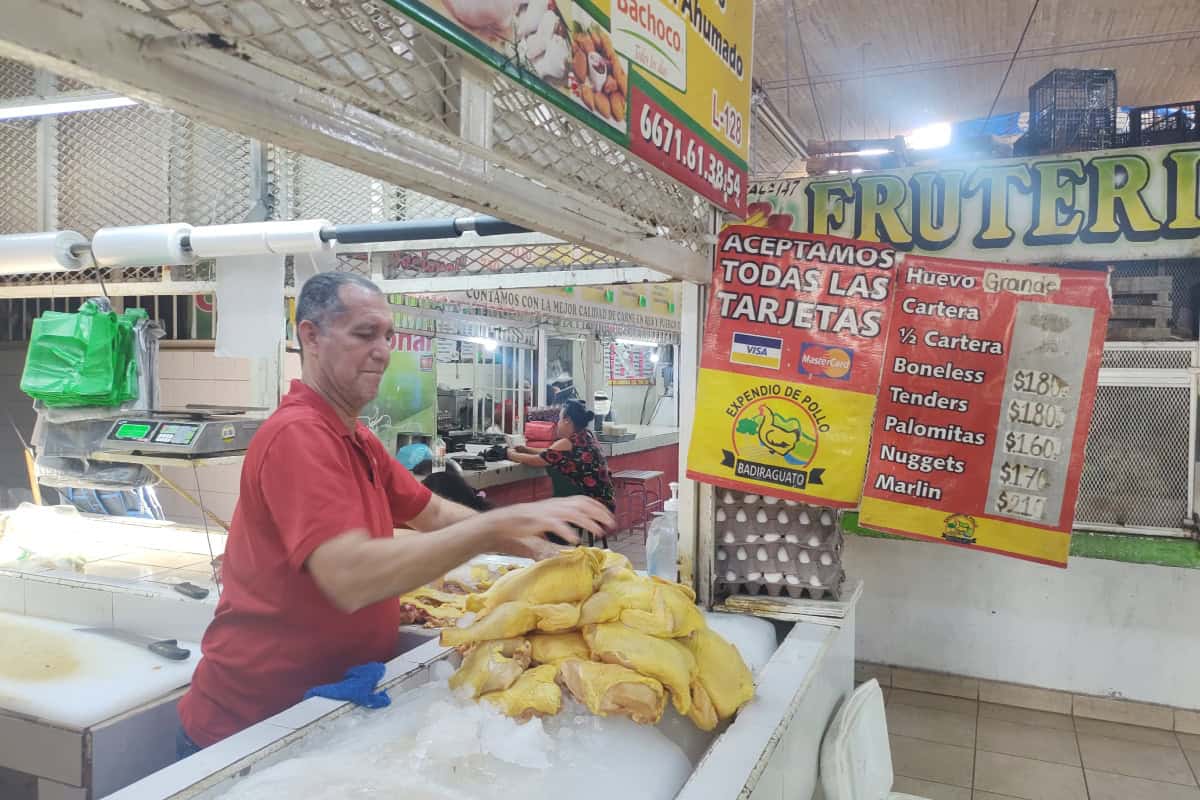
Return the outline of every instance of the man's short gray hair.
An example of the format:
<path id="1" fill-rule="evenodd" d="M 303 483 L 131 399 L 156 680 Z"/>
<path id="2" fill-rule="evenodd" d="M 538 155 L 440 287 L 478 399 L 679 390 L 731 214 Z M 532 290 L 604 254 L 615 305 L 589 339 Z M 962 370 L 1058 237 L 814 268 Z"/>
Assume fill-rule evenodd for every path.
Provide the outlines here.
<path id="1" fill-rule="evenodd" d="M 356 286 L 376 294 L 382 293 L 379 287 L 369 279 L 355 273 L 337 272 L 324 272 L 309 278 L 302 286 L 297 303 L 295 320 L 297 327 L 303 320 L 308 320 L 321 327 L 328 323 L 329 319 L 347 310 L 340 299 L 340 291 L 343 286 Z"/>

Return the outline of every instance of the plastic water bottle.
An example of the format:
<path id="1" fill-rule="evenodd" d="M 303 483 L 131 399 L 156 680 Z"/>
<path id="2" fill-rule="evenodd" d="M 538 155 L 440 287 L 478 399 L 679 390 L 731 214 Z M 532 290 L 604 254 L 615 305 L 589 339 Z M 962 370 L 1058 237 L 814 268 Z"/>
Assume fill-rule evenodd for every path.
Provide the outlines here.
<path id="1" fill-rule="evenodd" d="M 670 483 L 671 497 L 664 504 L 664 511 L 658 514 L 651 524 L 647 538 L 647 570 L 649 574 L 672 582 L 677 580 L 678 572 L 677 560 L 678 538 L 678 483 Z"/>
<path id="2" fill-rule="evenodd" d="M 433 442 L 432 450 L 433 452 L 433 471 L 438 472 L 442 471 L 446 468 L 447 448 L 446 443 L 440 436 L 436 436 Z"/>

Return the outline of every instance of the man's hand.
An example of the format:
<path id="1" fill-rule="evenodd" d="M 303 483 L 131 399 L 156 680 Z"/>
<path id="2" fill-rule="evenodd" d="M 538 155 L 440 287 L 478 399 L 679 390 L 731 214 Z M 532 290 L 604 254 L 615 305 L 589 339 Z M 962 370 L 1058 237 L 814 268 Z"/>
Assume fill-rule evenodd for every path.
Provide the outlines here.
<path id="1" fill-rule="evenodd" d="M 509 555 L 532 559 L 535 561 L 539 561 L 554 557 L 571 548 L 556 544 L 539 535 L 513 543 L 509 548 Z"/>
<path id="2" fill-rule="evenodd" d="M 579 537 L 576 527 L 602 538 L 615 529 L 616 521 L 611 512 L 596 500 L 582 496 L 575 496 L 506 507 L 490 512 L 486 516 L 495 520 L 495 533 L 499 545 L 510 551 L 514 548 L 528 548 L 531 538 L 541 538 L 546 534 L 554 534 L 570 544 L 578 543 Z"/>

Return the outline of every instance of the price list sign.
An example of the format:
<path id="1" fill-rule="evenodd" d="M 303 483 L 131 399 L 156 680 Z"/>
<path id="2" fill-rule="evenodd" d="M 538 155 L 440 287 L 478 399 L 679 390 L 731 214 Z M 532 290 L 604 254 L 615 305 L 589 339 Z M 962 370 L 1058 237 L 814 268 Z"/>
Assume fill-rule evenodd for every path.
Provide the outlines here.
<path id="1" fill-rule="evenodd" d="M 1110 304 L 1106 275 L 1101 272 L 1032 268 L 908 256 L 900 267 L 861 510 L 862 525 L 914 538 L 930 539 L 1064 567 Z"/>

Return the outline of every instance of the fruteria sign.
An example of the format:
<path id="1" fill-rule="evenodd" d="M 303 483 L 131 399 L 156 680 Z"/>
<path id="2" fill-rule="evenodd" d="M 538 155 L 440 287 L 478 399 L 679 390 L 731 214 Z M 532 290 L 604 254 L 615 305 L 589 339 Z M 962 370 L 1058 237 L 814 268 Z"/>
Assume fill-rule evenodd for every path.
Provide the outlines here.
<path id="1" fill-rule="evenodd" d="M 829 175 L 800 180 L 763 182 L 751 187 L 749 221 L 778 229 L 886 243 L 901 251 L 964 259 L 1018 263 L 1050 263 L 1200 256 L 1200 144 L 1066 154 L 890 171 Z"/>
<path id="2" fill-rule="evenodd" d="M 862 525 L 910 537 L 954 544 L 1065 567 L 1110 304 L 1106 272 L 1056 269 L 1011 268 L 1006 265 L 906 256 L 896 275 L 895 296 L 860 518 Z"/>
<path id="3" fill-rule="evenodd" d="M 753 27 L 753 0 L 387 0 L 390 4 L 612 140 L 727 211 L 744 216 L 746 207 Z"/>
<path id="4" fill-rule="evenodd" d="M 855 507 L 861 495 L 884 350 L 897 256 L 892 247 L 741 226 L 726 227 L 719 239 L 697 392 L 698 402 L 688 460 L 688 477 L 731 489 L 772 495 L 841 508 Z"/>

